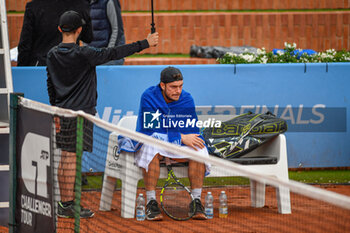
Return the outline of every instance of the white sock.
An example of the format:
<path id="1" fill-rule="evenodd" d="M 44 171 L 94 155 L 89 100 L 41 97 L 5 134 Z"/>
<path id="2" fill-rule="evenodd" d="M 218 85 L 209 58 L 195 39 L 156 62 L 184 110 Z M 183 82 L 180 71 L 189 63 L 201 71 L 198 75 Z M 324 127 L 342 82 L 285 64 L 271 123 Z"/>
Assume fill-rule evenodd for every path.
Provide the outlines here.
<path id="1" fill-rule="evenodd" d="M 146 191 L 147 200 L 147 204 L 150 202 L 148 201 L 155 200 L 156 200 L 156 194 L 155 190 L 150 190 L 152 191 Z"/>
<path id="2" fill-rule="evenodd" d="M 197 189 L 192 189 L 191 191 L 193 196 L 194 196 L 195 199 L 201 199 L 202 188 L 195 188 Z"/>

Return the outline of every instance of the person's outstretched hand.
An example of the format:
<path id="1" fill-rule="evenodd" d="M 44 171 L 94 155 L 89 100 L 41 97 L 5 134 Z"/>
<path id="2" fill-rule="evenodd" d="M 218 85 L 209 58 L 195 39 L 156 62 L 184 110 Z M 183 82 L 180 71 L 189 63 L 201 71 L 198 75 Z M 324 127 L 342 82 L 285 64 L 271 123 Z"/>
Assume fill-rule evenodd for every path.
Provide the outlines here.
<path id="1" fill-rule="evenodd" d="M 152 47 L 156 46 L 158 43 L 158 39 L 159 37 L 158 32 L 154 32 L 156 33 L 150 34 L 152 33 L 148 34 L 147 39 L 149 46 Z"/>
<path id="2" fill-rule="evenodd" d="M 205 147 L 204 142 L 199 136 L 201 136 L 198 134 L 181 134 L 181 139 L 182 143 L 196 150 L 198 150 L 198 148 L 202 148 L 201 149 Z"/>

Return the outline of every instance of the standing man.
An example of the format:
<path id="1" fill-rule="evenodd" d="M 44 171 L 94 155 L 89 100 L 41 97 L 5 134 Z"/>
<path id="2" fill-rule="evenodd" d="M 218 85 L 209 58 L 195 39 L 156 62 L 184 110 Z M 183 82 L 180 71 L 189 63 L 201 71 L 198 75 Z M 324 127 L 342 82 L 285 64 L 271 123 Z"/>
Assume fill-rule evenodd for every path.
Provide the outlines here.
<path id="1" fill-rule="evenodd" d="M 47 56 L 47 85 L 49 97 L 51 105 L 74 110 L 82 110 L 87 113 L 95 115 L 96 111 L 97 91 L 96 66 L 111 60 L 119 59 L 130 55 L 152 46 L 158 45 L 158 33 L 149 34 L 147 39 L 128 44 L 122 46 L 107 48 L 96 48 L 88 46 L 81 47 L 75 43 L 81 32 L 85 22 L 78 12 L 72 11 L 67 11 L 60 17 L 58 30 L 62 33 L 62 42 L 50 50 Z M 58 171 L 58 177 L 61 195 L 61 201 L 59 202 L 58 215 L 62 217 L 74 217 L 73 205 L 75 170 L 76 163 L 75 144 L 69 145 L 69 137 L 66 141 L 67 134 L 76 124 L 76 119 L 60 119 L 56 117 L 55 120 L 56 125 L 57 145 L 62 149 L 61 158 Z M 92 151 L 92 124 L 87 122 L 84 126 L 84 151 Z M 82 207 L 81 217 L 93 217 L 93 212 Z"/>
<path id="2" fill-rule="evenodd" d="M 160 83 L 149 88 L 142 94 L 137 124 L 137 131 L 159 139 L 165 141 L 188 147 L 207 155 L 209 154 L 205 146 L 204 140 L 199 136 L 199 130 L 195 125 L 189 126 L 185 126 L 177 123 L 181 121 L 197 121 L 194 101 L 190 93 L 183 90 L 183 76 L 179 69 L 172 67 L 167 67 L 161 72 Z M 145 184 L 147 198 L 146 213 L 147 220 L 160 220 L 163 218 L 156 200 L 156 185 L 160 174 L 159 161 L 163 157 L 181 159 L 185 157 L 164 150 L 147 145 L 143 145 L 140 150 L 136 153 L 135 158 L 136 164 L 143 169 L 143 176 Z M 206 168 L 204 164 L 193 160 L 189 160 L 188 172 L 195 203 L 196 211 L 193 217 L 195 219 L 203 220 L 207 219 L 201 200 L 201 195 L 204 177 Z M 164 122 L 175 122 L 175 124 L 170 124 L 164 125 Z"/>
<path id="3" fill-rule="evenodd" d="M 125 38 L 122 18 L 121 13 L 121 8 L 119 0 L 90 0 L 90 15 L 92 20 L 93 32 L 94 37 L 92 41 L 89 45 L 95 47 L 99 48 L 106 47 L 112 47 L 126 44 L 125 43 Z M 124 58 L 121 59 L 107 62 L 107 63 L 103 65 L 124 65 Z"/>
<path id="4" fill-rule="evenodd" d="M 90 43 L 93 38 L 91 20 L 89 15 L 90 11 L 90 8 L 87 0 L 32 0 L 26 4 L 23 24 L 18 47 L 18 53 L 17 66 L 46 66 L 46 57 L 49 50 L 60 43 L 62 39 L 62 34 L 57 30 L 60 16 L 65 12 L 69 10 L 73 10 L 79 13 L 86 23 L 83 27 L 83 29 L 79 39 L 86 43 Z"/>

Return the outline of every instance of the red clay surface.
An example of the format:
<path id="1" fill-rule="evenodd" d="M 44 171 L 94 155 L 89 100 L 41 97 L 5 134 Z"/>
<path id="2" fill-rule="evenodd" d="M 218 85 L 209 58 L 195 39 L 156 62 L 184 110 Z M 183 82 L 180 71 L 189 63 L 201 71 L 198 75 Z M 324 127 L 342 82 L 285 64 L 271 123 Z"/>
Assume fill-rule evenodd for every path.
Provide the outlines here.
<path id="1" fill-rule="evenodd" d="M 83 206 L 91 208 L 95 213 L 95 217 L 88 219 L 81 219 L 81 232 L 179 232 L 183 233 L 188 232 L 289 232 L 350 232 L 350 211 L 326 204 L 318 201 L 303 197 L 297 194 L 291 193 L 292 214 L 278 214 L 275 188 L 269 187 L 266 188 L 266 200 L 264 208 L 254 208 L 250 207 L 250 192 L 249 187 L 243 186 L 226 187 L 220 188 L 207 188 L 203 190 L 202 201 L 204 201 L 205 192 L 211 191 L 215 197 L 214 206 L 214 219 L 204 221 L 192 220 L 181 222 L 173 220 L 164 215 L 163 221 L 157 222 L 144 221 L 140 222 L 135 219 L 125 219 L 120 217 L 120 191 L 115 191 L 112 206 L 112 211 L 103 212 L 98 210 L 100 199 L 100 192 L 83 192 L 82 201 Z M 225 219 L 218 218 L 218 197 L 221 190 L 225 189 L 228 197 L 229 216 Z M 344 185 L 321 185 L 324 189 L 350 196 L 350 186 Z M 58 232 L 73 232 L 73 221 L 59 218 L 58 228 Z M 8 232 L 7 228 L 0 227 L 0 233 Z M 141 188 L 138 192 L 145 192 Z"/>

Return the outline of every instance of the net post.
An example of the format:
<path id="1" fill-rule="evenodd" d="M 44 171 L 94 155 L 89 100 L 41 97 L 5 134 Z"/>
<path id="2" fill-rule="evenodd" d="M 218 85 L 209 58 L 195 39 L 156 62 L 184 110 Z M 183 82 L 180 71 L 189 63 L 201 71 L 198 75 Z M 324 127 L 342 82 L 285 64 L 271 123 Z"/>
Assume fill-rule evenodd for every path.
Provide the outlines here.
<path id="1" fill-rule="evenodd" d="M 81 197 L 81 179 L 82 181 L 81 174 L 81 161 L 83 150 L 83 126 L 84 118 L 78 115 L 77 120 L 77 125 L 76 152 L 76 175 L 74 191 L 75 191 L 74 214 L 75 222 L 74 227 L 74 231 L 75 233 L 79 233 L 80 231 L 80 215 L 81 209 L 80 205 Z"/>
<path id="2" fill-rule="evenodd" d="M 10 176 L 9 201 L 10 205 L 9 212 L 9 232 L 12 233 L 16 232 L 15 212 L 16 208 L 16 197 L 17 179 L 16 150 L 16 142 L 17 120 L 18 97 L 22 97 L 25 95 L 22 93 L 10 93 L 10 126 L 9 149 L 9 159 L 10 171 L 9 178 Z"/>

